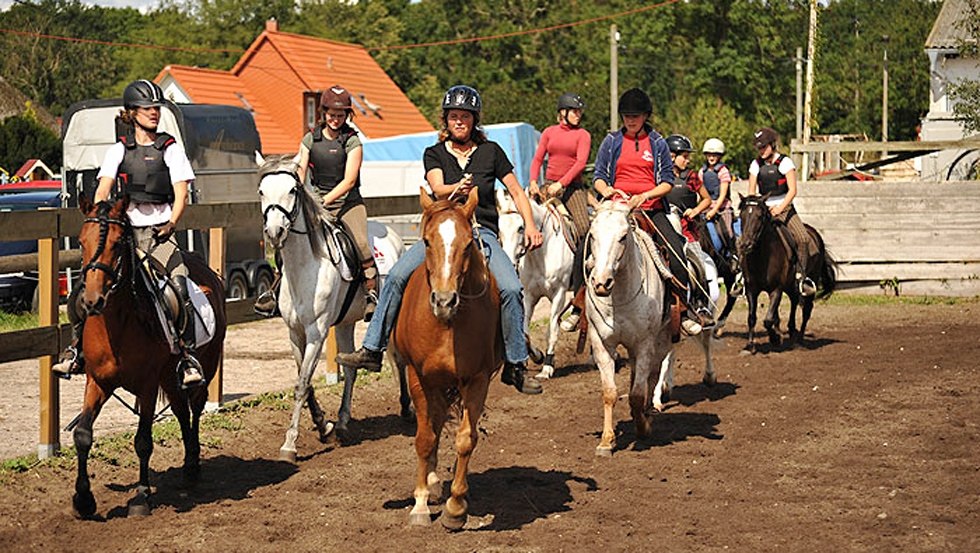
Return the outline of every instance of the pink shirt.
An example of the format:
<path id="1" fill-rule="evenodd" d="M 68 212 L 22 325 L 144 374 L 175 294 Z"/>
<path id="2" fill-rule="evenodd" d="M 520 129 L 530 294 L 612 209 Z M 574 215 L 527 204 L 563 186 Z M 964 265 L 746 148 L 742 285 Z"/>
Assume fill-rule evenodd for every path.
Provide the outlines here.
<path id="1" fill-rule="evenodd" d="M 591 137 L 587 130 L 580 128 L 573 128 L 564 124 L 551 126 L 545 129 L 542 134 L 530 167 L 530 180 L 539 180 L 542 163 L 547 154 L 548 162 L 545 178 L 548 181 L 559 181 L 566 186 L 573 182 L 579 181 L 586 165 L 591 147 Z"/>
<path id="2" fill-rule="evenodd" d="M 638 136 L 624 139 L 620 155 L 616 163 L 614 183 L 614 188 L 632 195 L 648 192 L 657 186 L 654 171 L 654 157 L 647 133 L 642 133 Z M 661 198 L 656 198 L 643 203 L 640 207 L 645 210 L 655 209 L 661 205 Z"/>

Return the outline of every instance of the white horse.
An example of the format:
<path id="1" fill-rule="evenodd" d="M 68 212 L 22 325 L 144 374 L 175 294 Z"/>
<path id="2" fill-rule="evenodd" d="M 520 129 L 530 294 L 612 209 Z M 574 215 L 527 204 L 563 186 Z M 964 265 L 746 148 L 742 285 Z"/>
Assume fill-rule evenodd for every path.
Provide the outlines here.
<path id="1" fill-rule="evenodd" d="M 671 390 L 673 378 L 673 343 L 666 307 L 667 289 L 657 265 L 665 262 L 659 258 L 652 238 L 634 225 L 628 206 L 617 202 L 602 202 L 589 230 L 586 261 L 586 312 L 589 338 L 600 374 L 604 408 L 603 432 L 595 454 L 602 456 L 611 456 L 614 437 L 613 411 L 618 395 L 615 380 L 615 349 L 621 344 L 628 350 L 632 368 L 629 402 L 638 437 L 643 439 L 651 433 L 651 421 L 647 414 L 651 401 L 657 410 L 663 410 L 662 396 Z M 715 378 L 710 352 L 711 337 L 709 332 L 702 332 L 697 340 L 706 354 L 705 384 L 714 384 Z"/>
<path id="2" fill-rule="evenodd" d="M 282 278 L 278 302 L 282 317 L 288 328 L 292 350 L 298 369 L 298 377 L 294 392 L 294 409 L 280 453 L 280 459 L 295 462 L 299 420 L 304 403 L 308 405 L 321 442 L 327 443 L 335 428 L 342 438 L 351 417 L 351 401 L 357 368 L 344 366 L 344 389 L 336 426 L 326 421 L 311 384 L 324 342 L 331 326 L 335 326 L 339 351 L 348 352 L 353 350 L 354 324 L 363 317 L 365 306 L 364 295 L 359 284 L 346 279 L 338 263 L 342 263 L 338 247 L 321 232 L 322 222 L 328 218 L 315 192 L 300 182 L 297 174 L 299 158 L 290 156 L 272 156 L 264 158 L 256 152 L 260 178 L 259 189 L 265 234 L 271 244 L 282 253 Z M 401 254 L 404 248 L 400 237 L 390 228 L 372 239 L 390 241 L 382 250 Z M 404 380 L 400 378 L 403 415 L 411 407 Z"/>
<path id="3" fill-rule="evenodd" d="M 530 203 L 534 222 L 543 235 L 542 247 L 526 252 L 524 244 L 524 221 L 517 209 L 516 204 L 506 190 L 498 189 L 497 194 L 499 236 L 503 249 L 515 265 L 524 288 L 525 326 L 527 331 L 535 307 L 542 298 L 547 297 L 551 304 L 547 350 L 544 356 L 542 369 L 534 378 L 547 379 L 554 374 L 554 354 L 559 332 L 559 317 L 566 304 L 574 253 L 564 237 L 561 216 L 552 201 L 542 205 L 531 199 Z"/>

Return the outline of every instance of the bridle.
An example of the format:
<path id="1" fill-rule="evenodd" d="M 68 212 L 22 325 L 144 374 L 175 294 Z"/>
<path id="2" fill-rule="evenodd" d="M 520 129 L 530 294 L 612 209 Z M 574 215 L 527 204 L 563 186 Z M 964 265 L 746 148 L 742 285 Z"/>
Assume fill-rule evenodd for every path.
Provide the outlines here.
<path id="1" fill-rule="evenodd" d="M 738 247 L 740 253 L 747 254 L 752 250 L 760 238 L 765 228 L 770 224 L 771 216 L 767 207 L 764 201 L 761 197 L 747 197 L 742 199 L 742 204 L 740 208 L 740 217 L 743 223 L 743 231 L 741 236 L 738 241 Z M 751 235 L 747 232 L 748 228 L 745 224 L 746 220 L 745 214 L 750 213 L 754 214 L 757 209 L 759 210 L 758 218 L 760 219 L 755 231 Z"/>
<path id="2" fill-rule="evenodd" d="M 96 249 L 88 263 L 84 265 L 81 271 L 82 282 L 84 282 L 87 273 L 91 270 L 99 270 L 105 272 L 112 284 L 106 291 L 105 287 L 103 292 L 107 295 L 115 291 L 122 282 L 123 256 L 119 255 L 115 257 L 116 260 L 113 267 L 97 260 L 105 250 L 109 226 L 113 224 L 118 225 L 123 229 L 123 236 L 119 243 L 124 243 L 131 238 L 129 219 L 119 219 L 111 218 L 104 212 L 97 216 L 84 219 L 83 224 L 99 223 L 99 239 Z"/>
<path id="3" fill-rule="evenodd" d="M 277 170 L 262 174 L 262 179 L 272 175 L 289 175 L 294 181 L 294 185 L 292 189 L 294 196 L 294 201 L 291 210 L 286 210 L 281 204 L 274 202 L 270 202 L 263 212 L 263 226 L 265 227 L 268 223 L 268 216 L 271 211 L 277 211 L 283 214 L 286 218 L 288 225 L 288 232 L 299 234 L 308 234 L 308 230 L 296 230 L 294 227 L 295 221 L 299 213 L 301 200 L 300 196 L 303 192 L 301 183 L 298 175 L 295 171 L 283 170 Z"/>

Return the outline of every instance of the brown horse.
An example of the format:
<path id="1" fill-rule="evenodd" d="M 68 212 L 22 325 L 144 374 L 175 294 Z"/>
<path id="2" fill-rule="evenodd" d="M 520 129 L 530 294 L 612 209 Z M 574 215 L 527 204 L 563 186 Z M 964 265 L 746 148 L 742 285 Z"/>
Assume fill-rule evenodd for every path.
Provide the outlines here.
<path id="1" fill-rule="evenodd" d="M 431 522 L 428 504 L 430 489 L 440 483 L 436 470 L 439 439 L 452 407 L 462 407 L 455 443 L 457 454 L 450 498 L 446 501 L 441 520 L 446 529 L 458 530 L 465 524 L 467 515 L 468 464 L 477 442 L 477 425 L 483 410 L 491 378 L 504 361 L 499 292 L 469 223 L 479 200 L 475 187 L 463 206 L 448 200 L 433 201 L 423 190 L 420 197 L 423 210 L 422 235 L 425 245 L 425 262 L 414 271 L 405 288 L 401 311 L 392 338 L 395 359 L 400 370 L 406 370 L 417 421 L 415 444 L 418 459 L 416 485 L 414 491 L 415 505 L 410 514 L 410 525 L 427 525 Z"/>
<path id="2" fill-rule="evenodd" d="M 789 296 L 791 302 L 788 331 L 792 342 L 802 341 L 814 304 L 814 300 L 829 297 L 836 287 L 836 262 L 826 249 L 823 239 L 815 229 L 807 224 L 807 231 L 817 247 L 817 254 L 806 265 L 806 273 L 819 285 L 816 296 L 806 297 L 801 295 L 796 285 L 795 270 L 792 256 L 778 234 L 771 214 L 765 202 L 769 195 L 758 195 L 744 196 L 740 195 L 740 213 L 742 232 L 737 245 L 743 274 L 746 298 L 748 303 L 748 342 L 744 349 L 754 353 L 756 349 L 754 331 L 759 294 L 765 290 L 769 296 L 769 307 L 764 323 L 771 345 L 779 346 L 781 342 L 779 331 L 779 305 L 783 291 Z M 796 326 L 796 309 L 798 304 L 802 304 L 802 322 L 798 332 Z"/>
<path id="3" fill-rule="evenodd" d="M 84 405 L 73 434 L 78 460 L 78 466 L 73 504 L 76 515 L 83 518 L 93 517 L 97 504 L 91 491 L 87 462 L 93 439 L 93 425 L 102 407 L 114 390 L 121 387 L 135 395 L 139 412 L 139 422 L 134 444 L 139 460 L 139 479 L 135 496 L 129 503 L 129 515 L 149 515 L 149 461 L 153 448 L 151 432 L 158 390 L 163 390 L 180 425 L 185 450 L 183 470 L 185 480 L 192 482 L 198 480 L 200 468 L 199 420 L 207 398 L 206 386 L 182 391 L 177 374 L 178 355 L 172 354 L 155 313 L 153 294 L 137 273 L 139 269 L 133 231 L 126 214 L 128 196 L 111 203 L 106 201 L 94 205 L 84 197 L 80 206 L 85 216 L 79 238 L 83 252 L 82 287 L 79 303 L 87 318 L 82 337 L 86 375 Z M 185 258 L 191 277 L 206 294 L 213 308 L 216 323 L 214 337 L 196 353 L 208 381 L 214 376 L 221 358 L 225 329 L 224 289 L 220 279 L 198 256 L 190 255 Z"/>

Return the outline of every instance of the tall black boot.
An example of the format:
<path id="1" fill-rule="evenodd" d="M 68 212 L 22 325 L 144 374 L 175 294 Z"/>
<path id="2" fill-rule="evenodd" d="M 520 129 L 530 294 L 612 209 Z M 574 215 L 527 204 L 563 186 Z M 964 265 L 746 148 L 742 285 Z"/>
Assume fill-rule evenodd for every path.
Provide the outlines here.
<path id="1" fill-rule="evenodd" d="M 179 345 L 182 354 L 182 358 L 178 365 L 182 386 L 186 389 L 204 384 L 203 368 L 196 357 L 195 345 L 196 341 L 196 315 L 189 294 L 189 284 L 186 276 L 176 276 L 174 280 L 180 297 L 183 313 L 183 325 L 180 331 Z"/>
<path id="2" fill-rule="evenodd" d="M 71 375 L 84 373 L 84 357 L 82 351 L 82 339 L 86 318 L 79 308 L 79 298 L 82 287 L 79 283 L 69 296 L 67 303 L 67 312 L 72 328 L 72 342 L 62 353 L 58 362 L 51 367 L 51 371 L 58 376 L 65 379 L 70 379 Z"/>

